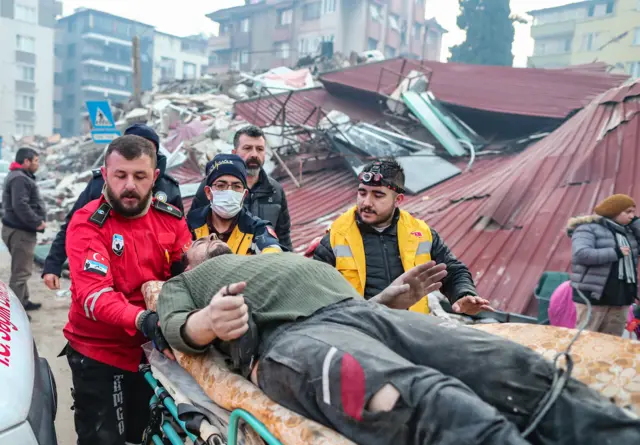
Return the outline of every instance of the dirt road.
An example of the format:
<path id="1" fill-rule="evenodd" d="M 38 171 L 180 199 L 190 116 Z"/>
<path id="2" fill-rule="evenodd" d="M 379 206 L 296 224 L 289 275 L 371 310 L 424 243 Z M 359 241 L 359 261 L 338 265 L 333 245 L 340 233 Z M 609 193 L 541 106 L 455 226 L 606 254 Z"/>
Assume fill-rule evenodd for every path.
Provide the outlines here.
<path id="1" fill-rule="evenodd" d="M 69 304 L 65 301 L 56 301 L 54 292 L 45 287 L 40 277 L 41 271 L 39 267 L 35 266 L 33 275 L 29 283 L 29 288 L 32 301 L 42 303 L 43 307 L 38 311 L 30 313 L 32 317 L 32 330 L 40 356 L 47 359 L 53 371 L 56 381 L 58 396 L 58 408 L 56 422 L 56 426 L 59 445 L 73 445 L 77 442 L 73 424 L 73 413 L 70 409 L 72 402 L 70 391 L 71 385 L 71 374 L 65 357 L 57 358 L 58 354 L 66 343 L 61 332 L 67 320 Z M 8 284 L 10 275 L 10 255 L 5 251 L 4 246 L 0 246 L 0 279 Z M 71 283 L 67 280 L 62 280 L 61 287 L 67 289 Z"/>

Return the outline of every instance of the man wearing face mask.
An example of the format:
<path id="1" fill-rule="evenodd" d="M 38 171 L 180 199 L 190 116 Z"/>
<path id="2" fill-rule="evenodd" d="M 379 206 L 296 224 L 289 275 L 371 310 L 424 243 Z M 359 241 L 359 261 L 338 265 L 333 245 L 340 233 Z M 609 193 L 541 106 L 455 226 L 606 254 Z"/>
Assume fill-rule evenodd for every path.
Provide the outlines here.
<path id="1" fill-rule="evenodd" d="M 239 156 L 230 154 L 219 154 L 212 161 L 209 174 L 205 180 L 204 190 L 210 205 L 190 209 L 187 218 L 187 222 L 195 240 L 212 235 L 225 242 L 235 254 L 245 255 L 278 252 L 282 250 L 275 231 L 270 223 L 253 216 L 243 207 L 243 203 L 248 194 L 246 164 Z"/>

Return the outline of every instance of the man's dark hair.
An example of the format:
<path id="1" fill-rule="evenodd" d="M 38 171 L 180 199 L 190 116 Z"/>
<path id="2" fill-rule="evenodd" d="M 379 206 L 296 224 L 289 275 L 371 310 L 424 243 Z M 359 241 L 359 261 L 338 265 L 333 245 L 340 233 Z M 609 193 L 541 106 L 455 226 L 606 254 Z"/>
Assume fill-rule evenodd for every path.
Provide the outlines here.
<path id="1" fill-rule="evenodd" d="M 149 156 L 152 160 L 152 164 L 155 169 L 157 164 L 156 147 L 152 142 L 142 137 L 134 135 L 125 135 L 115 139 L 110 143 L 105 156 L 105 167 L 107 164 L 107 160 L 112 153 L 116 152 L 128 160 L 133 160 L 145 155 Z"/>
<path id="2" fill-rule="evenodd" d="M 404 188 L 405 182 L 405 175 L 404 171 L 402 167 L 396 160 L 392 159 L 385 160 L 381 160 L 373 162 L 368 164 L 364 167 L 363 172 L 370 172 L 376 164 L 380 165 L 379 172 L 382 174 L 383 178 L 397 186 Z"/>
<path id="3" fill-rule="evenodd" d="M 36 150 L 26 147 L 24 148 L 20 148 L 17 152 L 15 158 L 15 162 L 21 165 L 27 160 L 33 161 L 34 158 L 39 156 Z"/>
<path id="4" fill-rule="evenodd" d="M 259 127 L 252 125 L 241 128 L 235 134 L 233 144 L 236 150 L 239 146 L 239 142 L 241 135 L 245 135 L 252 138 L 256 138 L 260 137 L 264 138 L 264 132 Z"/>

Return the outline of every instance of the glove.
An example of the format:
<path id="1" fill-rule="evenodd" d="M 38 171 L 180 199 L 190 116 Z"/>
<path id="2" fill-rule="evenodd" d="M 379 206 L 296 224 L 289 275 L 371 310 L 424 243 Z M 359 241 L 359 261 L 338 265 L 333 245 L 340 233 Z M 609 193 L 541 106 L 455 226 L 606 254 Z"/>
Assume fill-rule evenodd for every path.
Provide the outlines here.
<path id="1" fill-rule="evenodd" d="M 141 316 L 139 329 L 152 343 L 157 350 L 164 353 L 165 349 L 171 351 L 170 346 L 161 331 L 159 324 L 159 318 L 156 312 L 146 311 L 146 313 Z"/>

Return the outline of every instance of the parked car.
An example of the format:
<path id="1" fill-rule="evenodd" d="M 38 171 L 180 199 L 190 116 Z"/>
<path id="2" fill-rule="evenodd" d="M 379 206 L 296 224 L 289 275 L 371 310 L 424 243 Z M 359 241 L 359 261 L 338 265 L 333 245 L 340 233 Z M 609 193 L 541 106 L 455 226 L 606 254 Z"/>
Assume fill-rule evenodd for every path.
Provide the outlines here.
<path id="1" fill-rule="evenodd" d="M 0 216 L 2 216 L 4 212 L 2 200 L 3 196 L 3 192 L 5 179 L 9 172 L 9 167 L 10 163 L 6 161 L 0 160 Z"/>
<path id="2" fill-rule="evenodd" d="M 2 391 L 0 397 L 0 445 L 58 445 L 54 423 L 57 409 L 57 395 L 54 377 L 46 359 L 39 357 L 32 334 L 28 317 L 17 297 L 6 284 L 0 281 L 0 382 L 2 382 Z"/>

